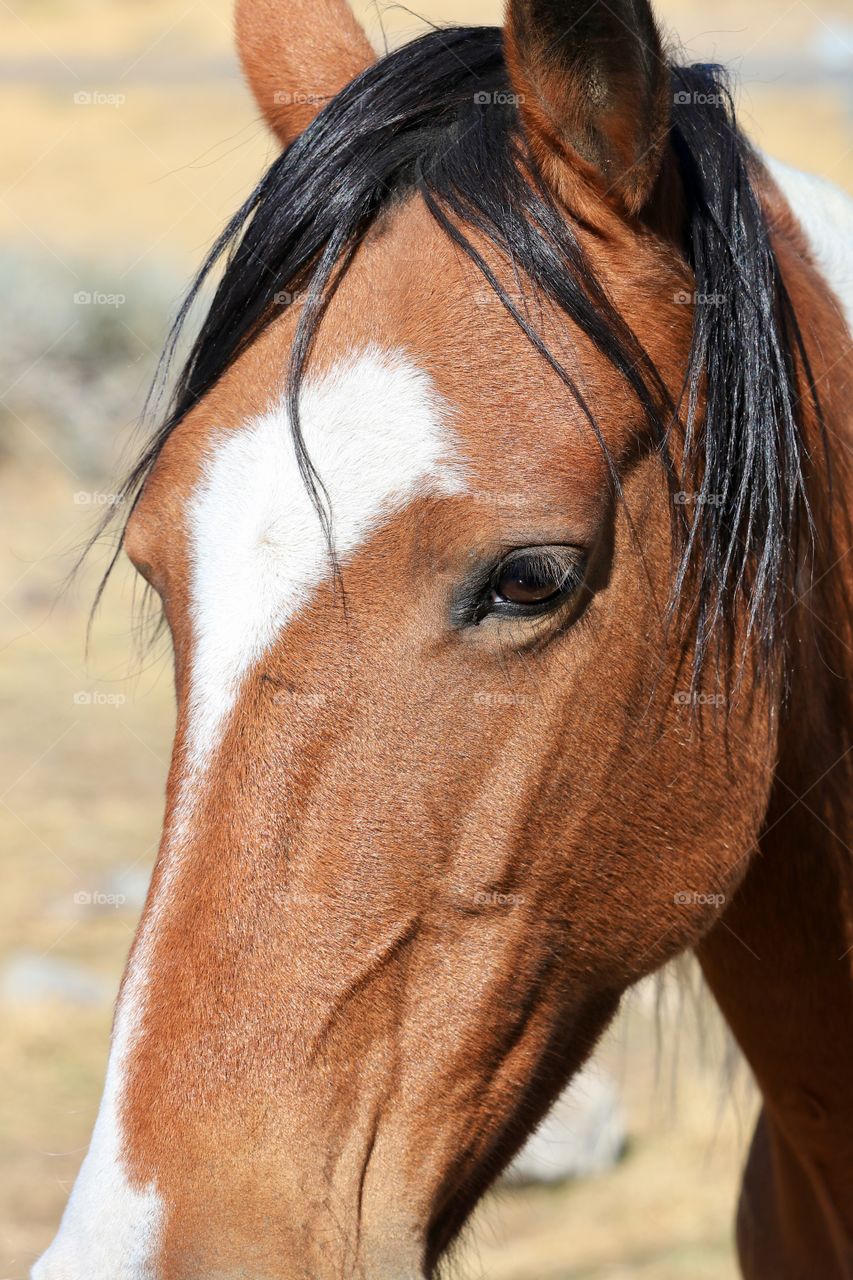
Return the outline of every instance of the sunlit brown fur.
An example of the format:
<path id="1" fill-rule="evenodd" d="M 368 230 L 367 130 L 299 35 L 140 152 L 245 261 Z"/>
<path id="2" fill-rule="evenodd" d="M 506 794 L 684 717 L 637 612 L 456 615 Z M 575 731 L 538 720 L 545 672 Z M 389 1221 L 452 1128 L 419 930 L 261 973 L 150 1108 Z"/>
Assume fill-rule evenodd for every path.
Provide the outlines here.
<path id="1" fill-rule="evenodd" d="M 768 184 L 777 253 L 808 341 L 837 463 L 833 502 L 813 420 L 813 485 L 821 531 L 835 527 L 837 565 L 791 609 L 793 698 L 783 722 L 747 668 L 725 706 L 694 709 L 684 635 L 664 625 L 671 570 L 670 494 L 634 403 L 610 367 L 562 317 L 543 316 L 543 329 L 595 405 L 623 477 L 625 507 L 615 501 L 600 451 L 579 411 L 500 306 L 481 305 L 482 281 L 415 198 L 392 212 L 359 250 L 324 319 L 311 370 L 370 344 L 408 353 L 455 410 L 453 427 L 470 480 L 464 496 L 418 500 L 381 526 L 342 567 L 344 592 L 329 580 L 249 673 L 197 801 L 189 847 L 167 896 L 161 890 L 170 852 L 169 821 L 146 912 L 158 912 L 143 1025 L 129 1063 L 123 1110 L 128 1170 L 135 1184 L 155 1183 L 167 1210 L 159 1274 L 166 1280 L 227 1276 L 398 1279 L 427 1275 L 480 1196 L 591 1049 L 630 983 L 697 944 L 709 982 L 756 1072 L 766 1105 L 746 1180 L 739 1238 L 748 1280 L 838 1280 L 853 1274 L 853 1139 L 850 867 L 841 850 L 838 678 L 851 644 L 839 572 L 850 573 L 842 468 L 853 371 L 842 319 L 810 262 L 798 229 Z M 186 771 L 187 679 L 192 653 L 186 515 L 214 431 L 237 430 L 279 397 L 295 320 L 287 313 L 257 340 L 169 439 L 128 528 L 126 549 L 162 595 L 175 646 L 179 720 L 167 802 L 171 814 Z M 691 279 L 674 247 L 620 214 L 580 167 L 564 179 L 584 194 L 584 245 L 598 273 L 676 394 L 687 362 L 691 315 L 675 298 Z M 565 625 L 450 627 L 449 600 L 473 554 L 552 539 L 590 548 L 589 588 Z M 309 66 L 328 35 L 334 56 L 312 81 L 330 90 L 354 73 L 364 47 L 342 57 L 330 9 L 292 3 L 281 12 L 289 66 Z M 306 122 L 301 114 L 282 122 L 268 100 L 281 68 L 264 69 L 265 34 L 279 6 L 243 0 L 242 50 L 263 109 L 285 137 Z M 708 675 L 708 700 L 723 697 Z"/>

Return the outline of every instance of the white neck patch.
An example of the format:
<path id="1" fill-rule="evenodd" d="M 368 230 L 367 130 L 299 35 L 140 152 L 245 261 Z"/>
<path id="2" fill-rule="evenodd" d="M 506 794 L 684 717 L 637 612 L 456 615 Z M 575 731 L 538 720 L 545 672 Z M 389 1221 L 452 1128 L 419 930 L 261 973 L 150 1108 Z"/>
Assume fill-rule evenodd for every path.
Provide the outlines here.
<path id="1" fill-rule="evenodd" d="M 816 265 L 842 305 L 851 337 L 853 337 L 853 199 L 825 179 L 798 171 L 766 155 L 765 161 L 807 237 Z"/>
<path id="2" fill-rule="evenodd" d="M 298 467 L 286 401 L 240 428 L 219 434 L 205 466 L 204 480 L 190 508 L 191 592 L 194 649 L 190 693 L 190 758 L 194 770 L 204 770 L 238 693 L 240 681 L 332 570 L 323 531 Z M 332 509 L 336 554 L 343 560 L 386 519 L 421 494 L 453 494 L 464 490 L 464 479 L 447 423 L 451 413 L 430 379 L 403 351 L 384 352 L 372 346 L 334 365 L 321 379 L 305 381 L 300 400 L 300 424 L 308 454 L 327 491 Z"/>

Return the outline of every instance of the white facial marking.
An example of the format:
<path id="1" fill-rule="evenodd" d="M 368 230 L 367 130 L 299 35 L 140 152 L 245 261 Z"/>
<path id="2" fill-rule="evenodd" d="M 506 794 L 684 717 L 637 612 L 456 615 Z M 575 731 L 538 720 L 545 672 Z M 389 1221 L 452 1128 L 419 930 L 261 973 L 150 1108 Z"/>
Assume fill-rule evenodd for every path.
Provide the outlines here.
<path id="1" fill-rule="evenodd" d="M 162 1202 L 153 1186 L 137 1189 L 130 1185 L 123 1168 L 120 1109 L 125 1061 L 134 1036 L 136 1020 L 133 990 L 137 983 L 128 981 L 118 1009 L 104 1089 L 91 1143 L 71 1192 L 56 1239 L 32 1269 L 32 1280 L 154 1280 L 162 1217 Z"/>
<path id="2" fill-rule="evenodd" d="M 824 179 L 800 172 L 772 158 L 765 157 L 766 163 L 807 237 L 816 264 L 841 304 L 846 317 L 849 333 L 853 338 L 853 201 L 842 191 Z"/>
<path id="3" fill-rule="evenodd" d="M 168 907 L 172 884 L 179 873 L 181 845 L 190 835 L 189 822 L 195 790 L 238 693 L 241 680 L 288 621 L 329 575 L 331 566 L 320 522 L 298 469 L 286 405 L 282 401 L 273 411 L 216 437 L 190 516 L 192 566 L 191 595 L 194 631 L 190 700 L 190 771 L 170 825 L 169 852 L 154 907 L 149 911 L 129 969 L 117 1015 L 104 1092 L 90 1147 L 77 1178 L 56 1239 L 32 1270 L 33 1280 L 154 1280 L 163 1209 L 156 1187 L 132 1188 L 123 1169 L 120 1107 L 126 1063 L 144 1014 L 144 998 L 158 918 Z M 332 368 L 321 380 L 306 382 L 300 402 L 300 419 L 307 450 L 326 487 L 332 506 L 336 552 L 342 561 L 382 522 L 420 494 L 451 494 L 465 487 L 447 424 L 449 412 L 428 377 L 403 354 L 370 348 Z"/>
<path id="4" fill-rule="evenodd" d="M 190 743 L 192 764 L 199 770 L 206 764 L 237 694 L 241 679 L 332 571 L 322 527 L 298 467 L 286 403 L 281 401 L 274 409 L 240 428 L 220 435 L 207 462 L 204 480 L 191 509 L 193 656 L 190 701 Z M 300 424 L 309 456 L 327 491 L 333 516 L 335 551 L 343 562 L 380 523 L 420 494 L 451 494 L 465 487 L 447 426 L 448 410 L 428 377 L 402 352 L 382 352 L 373 347 L 335 365 L 319 380 L 306 382 L 300 400 Z"/>

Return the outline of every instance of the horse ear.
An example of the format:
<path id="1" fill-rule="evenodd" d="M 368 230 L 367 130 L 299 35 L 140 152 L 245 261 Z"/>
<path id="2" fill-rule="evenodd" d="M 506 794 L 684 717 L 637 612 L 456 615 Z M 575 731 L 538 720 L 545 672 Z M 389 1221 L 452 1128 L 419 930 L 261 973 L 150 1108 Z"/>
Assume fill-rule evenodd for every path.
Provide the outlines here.
<path id="1" fill-rule="evenodd" d="M 505 37 L 507 63 L 531 150 L 547 181 L 560 190 L 567 164 L 577 169 L 579 160 L 604 194 L 615 197 L 629 213 L 637 214 L 651 195 L 665 152 L 670 120 L 672 95 L 670 75 L 659 32 L 648 0 L 508 0 Z"/>
<path id="2" fill-rule="evenodd" d="M 345 0 L 236 0 L 235 20 L 237 43 L 243 69 L 261 112 L 285 146 L 303 131 L 322 107 L 333 96 L 375 60 L 374 52 Z"/>

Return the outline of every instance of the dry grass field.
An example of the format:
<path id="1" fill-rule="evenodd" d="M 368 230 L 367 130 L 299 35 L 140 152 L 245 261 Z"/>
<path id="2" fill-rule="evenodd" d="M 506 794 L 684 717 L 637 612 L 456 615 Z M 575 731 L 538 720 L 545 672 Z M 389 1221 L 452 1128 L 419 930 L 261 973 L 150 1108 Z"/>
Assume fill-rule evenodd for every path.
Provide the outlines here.
<path id="1" fill-rule="evenodd" d="M 171 5 L 162 0 L 11 0 L 0 4 L 0 102 L 5 123 L 0 161 L 0 423 L 0 724 L 0 846 L 3 856 L 0 943 L 0 1280 L 20 1280 L 53 1232 L 88 1138 L 102 1083 L 112 1004 L 156 849 L 173 716 L 169 652 L 137 645 L 132 576 L 122 568 L 109 590 L 86 652 L 86 618 L 104 556 L 95 554 L 72 584 L 65 582 L 76 553 L 109 499 L 168 317 L 201 254 L 275 152 L 232 65 L 228 0 Z M 724 1044 L 711 1014 L 706 1036 L 669 987 L 658 1024 L 648 990 L 631 999 L 601 1053 L 621 1084 L 630 1137 L 623 1162 L 606 1176 L 547 1189 L 499 1190 L 484 1205 L 459 1252 L 459 1276 L 492 1280 L 733 1280 L 736 1271 L 730 1233 L 736 1185 L 755 1103 L 747 1087 L 733 1089 L 721 1069 Z M 771 152 L 853 189 L 853 23 L 841 0 L 779 5 L 772 0 L 668 0 L 659 7 L 691 59 L 721 56 L 742 72 L 741 107 L 755 137 Z M 423 28 L 411 8 L 360 1 L 356 6 L 377 46 Z M 414 8 L 433 21 L 499 21 L 500 5 L 482 0 L 425 0 Z"/>

